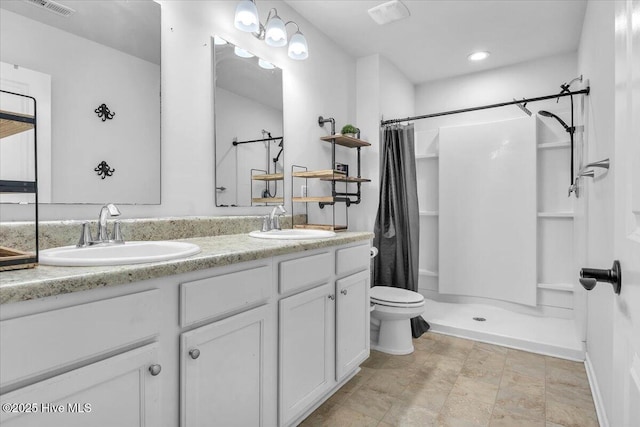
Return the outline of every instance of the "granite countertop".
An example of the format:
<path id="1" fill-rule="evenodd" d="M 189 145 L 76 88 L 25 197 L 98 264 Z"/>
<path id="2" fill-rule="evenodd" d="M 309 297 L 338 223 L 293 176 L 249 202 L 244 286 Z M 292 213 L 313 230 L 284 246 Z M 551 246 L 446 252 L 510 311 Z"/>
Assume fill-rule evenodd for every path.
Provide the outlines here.
<path id="1" fill-rule="evenodd" d="M 316 240 L 272 240 L 252 238 L 245 234 L 224 235 L 183 239 L 178 240 L 199 245 L 202 249 L 201 253 L 182 259 L 150 263 L 114 266 L 86 267 L 61 267 L 40 265 L 31 269 L 0 272 L 0 304 L 24 301 L 109 286 L 113 286 L 210 268 L 275 256 L 339 245 L 373 238 L 373 232 L 340 232 L 336 237 Z"/>

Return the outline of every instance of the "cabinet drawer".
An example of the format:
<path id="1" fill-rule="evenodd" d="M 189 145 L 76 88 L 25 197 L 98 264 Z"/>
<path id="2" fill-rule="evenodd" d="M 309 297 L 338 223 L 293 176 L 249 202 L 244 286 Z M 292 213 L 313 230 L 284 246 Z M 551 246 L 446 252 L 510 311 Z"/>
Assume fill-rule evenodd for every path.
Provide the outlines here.
<path id="1" fill-rule="evenodd" d="M 0 347 L 0 377 L 4 386 L 74 364 L 93 357 L 156 335 L 159 327 L 157 307 L 159 302 L 159 290 L 155 289 L 143 292 L 12 319 L 0 322 L 0 336 L 2 343 Z"/>
<path id="2" fill-rule="evenodd" d="M 336 250 L 336 274 L 339 275 L 360 271 L 364 269 L 368 269 L 370 265 L 370 245 L 360 245 L 347 248 Z"/>
<path id="3" fill-rule="evenodd" d="M 184 327 L 192 324 L 224 315 L 255 304 L 268 299 L 271 293 L 271 265 L 263 265 L 244 270 L 181 284 L 181 326 Z"/>
<path id="4" fill-rule="evenodd" d="M 283 294 L 295 290 L 307 288 L 313 285 L 324 283 L 332 276 L 332 255 L 328 252 L 315 255 L 284 261 L 279 264 L 279 291 Z"/>

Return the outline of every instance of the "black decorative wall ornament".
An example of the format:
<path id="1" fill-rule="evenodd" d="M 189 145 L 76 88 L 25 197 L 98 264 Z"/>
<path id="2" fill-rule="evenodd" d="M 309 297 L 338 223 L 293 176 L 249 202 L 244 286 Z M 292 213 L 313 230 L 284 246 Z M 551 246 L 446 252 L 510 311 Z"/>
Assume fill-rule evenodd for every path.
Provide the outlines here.
<path id="1" fill-rule="evenodd" d="M 94 111 L 103 122 L 107 120 L 107 119 L 111 120 L 115 116 L 115 112 L 111 112 L 107 106 L 103 103 L 97 108 Z"/>
<path id="2" fill-rule="evenodd" d="M 105 179 L 105 177 L 109 176 L 109 177 L 113 175 L 113 172 L 115 172 L 115 169 L 113 169 L 108 165 L 106 161 L 102 161 L 94 170 L 98 174 L 96 175 L 101 176 L 101 179 Z"/>

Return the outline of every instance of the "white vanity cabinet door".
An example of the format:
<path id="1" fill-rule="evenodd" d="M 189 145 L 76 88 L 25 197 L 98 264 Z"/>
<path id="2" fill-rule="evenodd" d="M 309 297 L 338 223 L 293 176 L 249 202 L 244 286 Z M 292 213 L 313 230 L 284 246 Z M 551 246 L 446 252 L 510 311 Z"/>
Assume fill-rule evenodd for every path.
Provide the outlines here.
<path id="1" fill-rule="evenodd" d="M 334 377 L 335 361 L 335 292 L 333 283 L 326 283 L 313 289 L 279 300 L 280 331 L 279 338 L 279 373 L 280 377 L 279 402 L 280 425 L 287 425 L 325 394 L 335 383 Z"/>
<path id="2" fill-rule="evenodd" d="M 104 360 L 34 384 L 0 396 L 3 410 L 0 414 L 0 424 L 4 427 L 30 427 L 53 426 L 77 427 L 138 426 L 155 427 L 161 425 L 159 407 L 160 377 L 162 373 L 158 371 L 157 344 L 152 344 L 117 355 Z M 151 374 L 150 367 L 154 367 L 156 375 Z"/>
<path id="3" fill-rule="evenodd" d="M 182 334 L 181 339 L 181 426 L 186 427 L 215 426 L 238 427 L 253 426 L 270 426 L 275 423 L 276 387 L 274 372 L 276 355 L 274 310 L 270 306 L 266 305 L 236 315 Z"/>
<path id="4" fill-rule="evenodd" d="M 336 283 L 336 381 L 340 381 L 360 365 L 369 355 L 370 344 L 369 340 L 370 328 L 369 322 L 370 316 L 369 290 L 370 286 L 370 273 L 368 269 L 359 273 L 340 279 Z"/>

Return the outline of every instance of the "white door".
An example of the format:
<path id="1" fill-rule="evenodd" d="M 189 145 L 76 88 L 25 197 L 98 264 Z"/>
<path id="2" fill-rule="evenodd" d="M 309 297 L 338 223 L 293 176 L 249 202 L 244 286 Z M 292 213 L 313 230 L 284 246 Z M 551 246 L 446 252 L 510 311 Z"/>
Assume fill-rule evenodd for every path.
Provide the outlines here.
<path id="1" fill-rule="evenodd" d="M 336 380 L 339 381 L 359 366 L 361 362 L 368 358 L 370 345 L 369 336 L 370 327 L 369 322 L 370 304 L 369 300 L 370 272 L 367 270 L 341 279 L 336 282 L 337 299 L 336 304 Z"/>
<path id="2" fill-rule="evenodd" d="M 614 245 L 615 257 L 620 261 L 622 269 L 622 288 L 614 303 L 613 358 L 614 385 L 613 406 L 609 419 L 612 426 L 640 426 L 640 118 L 640 0 L 624 0 L 616 2 L 616 40 L 615 153 L 612 166 L 615 176 L 615 212 Z"/>
<path id="3" fill-rule="evenodd" d="M 280 425 L 288 425 L 334 385 L 335 359 L 335 291 L 332 283 L 325 284 L 279 301 L 280 323 L 280 349 L 279 353 L 280 397 Z"/>
<path id="4" fill-rule="evenodd" d="M 152 344 L 130 351 L 3 395 L 0 399 L 2 406 L 0 417 L 0 424 L 4 427 L 37 427 L 41 426 L 92 427 L 117 426 L 122 427 L 155 427 L 162 424 L 159 418 L 160 370 L 155 370 L 152 375 L 150 368 L 158 369 L 157 344 Z"/>
<path id="5" fill-rule="evenodd" d="M 274 327 L 273 313 L 266 305 L 181 334 L 181 426 L 186 427 L 223 426 L 229 427 L 260 426 L 268 426 L 273 424 L 275 419 L 275 378 L 271 378 L 269 373 L 275 366 L 275 345 L 270 329 Z"/>

